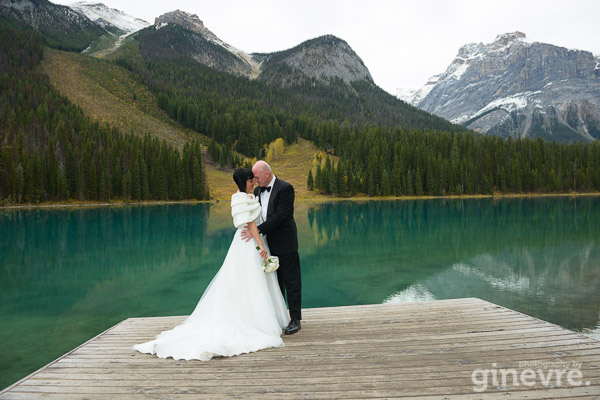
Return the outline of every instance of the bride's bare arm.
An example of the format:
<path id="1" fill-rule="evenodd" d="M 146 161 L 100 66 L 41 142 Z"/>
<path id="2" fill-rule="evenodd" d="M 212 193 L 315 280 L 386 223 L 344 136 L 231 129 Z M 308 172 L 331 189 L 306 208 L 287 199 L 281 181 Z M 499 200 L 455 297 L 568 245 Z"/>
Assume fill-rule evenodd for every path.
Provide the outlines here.
<path id="1" fill-rule="evenodd" d="M 260 248 L 260 256 L 264 259 L 266 260 L 268 255 L 261 237 L 258 231 L 258 229 L 255 223 L 253 222 L 249 222 L 246 226 L 252 237 L 253 237 Z"/>

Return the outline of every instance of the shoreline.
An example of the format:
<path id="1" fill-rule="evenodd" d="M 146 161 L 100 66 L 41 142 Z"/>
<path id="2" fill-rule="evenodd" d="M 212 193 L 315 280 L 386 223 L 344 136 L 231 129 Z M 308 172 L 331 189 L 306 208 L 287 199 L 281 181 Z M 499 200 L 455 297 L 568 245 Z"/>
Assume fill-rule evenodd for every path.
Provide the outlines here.
<path id="1" fill-rule="evenodd" d="M 421 196 L 389 196 L 369 197 L 365 196 L 347 197 L 332 197 L 296 198 L 296 200 L 304 201 L 308 200 L 315 201 L 371 201 L 375 200 L 380 201 L 391 201 L 402 200 L 409 201 L 413 200 L 458 199 L 493 199 L 516 198 L 533 198 L 556 197 L 600 197 L 600 192 L 575 192 L 573 193 L 525 193 L 503 194 L 499 193 L 489 194 L 465 195 Z"/>
<path id="2" fill-rule="evenodd" d="M 122 201 L 100 202 L 91 203 L 87 202 L 59 203 L 21 204 L 23 205 L 0 205 L 0 210 L 21 209 L 55 208 L 81 208 L 104 207 L 148 206 L 154 206 L 176 204 L 191 204 L 189 205 L 204 203 L 217 203 L 224 200 L 192 200 L 170 201 L 164 201 Z"/>
<path id="3" fill-rule="evenodd" d="M 450 199 L 495 199 L 559 197 L 600 197 L 600 192 L 578 192 L 576 193 L 533 193 L 507 194 L 469 195 L 424 196 L 392 196 L 370 197 L 365 196 L 349 197 L 328 197 L 324 196 L 314 197 L 297 197 L 296 200 L 300 202 L 312 201 L 317 202 L 344 201 L 391 201 L 402 200 L 406 201 L 417 200 Z M 169 201 L 122 201 L 98 202 L 83 202 L 61 203 L 20 204 L 0 205 L 0 210 L 26 209 L 63 208 L 111 207 L 140 206 L 153 206 L 177 204 L 214 204 L 231 201 L 228 199 L 213 199 L 211 200 L 191 200 Z"/>

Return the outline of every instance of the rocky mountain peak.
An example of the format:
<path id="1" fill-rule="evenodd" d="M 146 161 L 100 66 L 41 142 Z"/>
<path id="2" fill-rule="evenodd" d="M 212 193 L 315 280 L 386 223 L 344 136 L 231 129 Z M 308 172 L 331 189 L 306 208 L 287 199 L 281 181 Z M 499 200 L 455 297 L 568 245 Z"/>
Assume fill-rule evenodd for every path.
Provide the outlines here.
<path id="1" fill-rule="evenodd" d="M 307 46 L 317 46 L 321 45 L 330 46 L 340 46 L 349 47 L 347 43 L 343 40 L 333 35 L 329 34 L 328 35 L 324 35 L 308 41 L 302 43 Z"/>
<path id="2" fill-rule="evenodd" d="M 550 44 L 529 41 L 523 32 L 499 34 L 492 43 L 470 43 L 461 47 L 456 57 L 443 73 L 433 76 L 420 90 L 399 92 L 402 99 L 424 110 L 483 133 L 517 137 L 542 137 L 547 139 L 563 141 L 582 140 L 587 141 L 600 138 L 600 63 L 597 57 L 586 51 L 568 49 Z"/>
<path id="3" fill-rule="evenodd" d="M 205 27 L 203 23 L 196 14 L 191 14 L 180 10 L 176 10 L 163 14 L 155 19 L 155 25 L 160 26 L 164 24 L 173 23 L 181 26 L 196 33 L 203 35 L 207 39 L 211 41 L 220 41 L 217 36 Z"/>
<path id="4" fill-rule="evenodd" d="M 454 62 L 464 65 L 465 61 L 481 58 L 485 56 L 499 55 L 503 55 L 511 51 L 513 51 L 512 46 L 528 47 L 533 43 L 527 39 L 526 34 L 518 31 L 515 32 L 505 33 L 497 36 L 494 41 L 488 44 L 481 43 L 469 43 L 460 47 L 456 58 Z"/>
<path id="5" fill-rule="evenodd" d="M 501 34 L 502 35 L 498 35 L 492 44 L 492 46 L 497 47 L 502 47 L 507 46 L 513 43 L 529 43 L 525 33 L 517 31 L 514 32 Z"/>
<path id="6" fill-rule="evenodd" d="M 307 77 L 326 81 L 332 78 L 339 78 L 347 83 L 360 80 L 374 81 L 371 74 L 360 58 L 344 40 L 332 35 L 325 35 L 304 42 L 293 48 L 284 51 L 268 54 L 252 54 L 256 59 L 263 63 L 264 69 L 268 70 L 279 69 L 282 65 L 290 69 L 294 75 L 299 73 Z M 293 82 L 294 78 L 290 81 L 287 76 L 283 81 Z M 268 80 L 278 81 L 281 79 L 277 78 Z"/>
<path id="7" fill-rule="evenodd" d="M 220 39 L 206 27 L 197 15 L 178 10 L 163 14 L 156 18 L 152 29 L 157 35 L 149 42 L 144 45 L 146 49 L 156 49 L 162 47 L 162 51 L 151 51 L 157 54 L 165 54 L 174 52 L 191 57 L 198 62 L 212 68 L 240 76 L 244 76 L 253 79 L 259 75 L 260 67 L 249 54 L 226 43 Z"/>

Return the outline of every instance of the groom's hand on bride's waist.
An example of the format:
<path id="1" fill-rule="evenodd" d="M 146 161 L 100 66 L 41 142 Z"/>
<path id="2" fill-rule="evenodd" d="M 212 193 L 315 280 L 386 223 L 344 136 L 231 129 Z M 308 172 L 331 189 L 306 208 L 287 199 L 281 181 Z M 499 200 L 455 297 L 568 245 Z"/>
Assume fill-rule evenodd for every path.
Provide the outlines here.
<path id="1" fill-rule="evenodd" d="M 241 232 L 241 237 L 244 241 L 248 242 L 252 237 L 248 228 L 246 224 Z"/>

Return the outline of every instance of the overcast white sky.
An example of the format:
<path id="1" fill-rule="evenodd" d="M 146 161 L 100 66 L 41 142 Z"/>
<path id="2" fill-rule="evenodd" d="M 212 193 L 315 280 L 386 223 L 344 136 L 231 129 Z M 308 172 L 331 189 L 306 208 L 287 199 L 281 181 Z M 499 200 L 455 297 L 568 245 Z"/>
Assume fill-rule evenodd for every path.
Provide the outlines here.
<path id="1" fill-rule="evenodd" d="M 377 84 L 392 94 L 398 88 L 417 88 L 423 85 L 431 75 L 443 72 L 456 55 L 460 46 L 472 42 L 490 43 L 499 34 L 520 30 L 531 40 L 584 50 L 600 55 L 600 1 L 594 0 L 410 0 L 302 0 L 298 1 L 272 0 L 161 0 L 98 0 L 105 4 L 152 23 L 158 15 L 177 9 L 198 15 L 206 27 L 227 43 L 248 52 L 270 52 L 288 49 L 306 40 L 326 34 L 332 34 L 345 40 L 363 60 Z M 51 0 L 56 3 L 71 4 L 73 0 Z"/>

